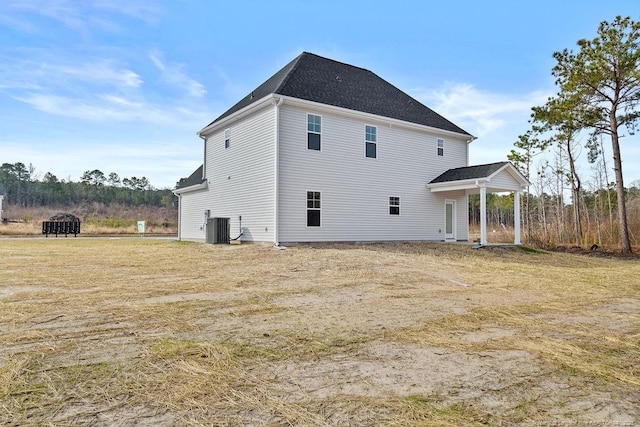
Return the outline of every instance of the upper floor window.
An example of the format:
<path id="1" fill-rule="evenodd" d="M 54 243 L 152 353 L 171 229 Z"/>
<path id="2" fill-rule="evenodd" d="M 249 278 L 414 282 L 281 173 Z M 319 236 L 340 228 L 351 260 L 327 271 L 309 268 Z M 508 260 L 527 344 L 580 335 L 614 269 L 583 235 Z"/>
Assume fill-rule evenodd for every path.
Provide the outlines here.
<path id="1" fill-rule="evenodd" d="M 224 143 L 225 149 L 229 148 L 230 146 L 230 129 L 226 129 L 224 132 Z"/>
<path id="2" fill-rule="evenodd" d="M 390 197 L 389 198 L 389 214 L 392 215 L 400 215 L 400 197 L 396 197 L 392 196 Z"/>
<path id="3" fill-rule="evenodd" d="M 320 227 L 321 223 L 321 193 L 316 191 L 307 191 L 307 227 Z"/>
<path id="4" fill-rule="evenodd" d="M 437 138 L 437 155 L 439 156 L 443 156 L 444 154 L 444 139 Z"/>
<path id="5" fill-rule="evenodd" d="M 315 150 L 320 151 L 321 147 L 321 116 L 309 114 L 307 116 L 307 148 L 310 150 Z"/>
<path id="6" fill-rule="evenodd" d="M 365 153 L 366 157 L 371 158 L 377 158 L 377 128 L 374 126 L 365 125 Z"/>

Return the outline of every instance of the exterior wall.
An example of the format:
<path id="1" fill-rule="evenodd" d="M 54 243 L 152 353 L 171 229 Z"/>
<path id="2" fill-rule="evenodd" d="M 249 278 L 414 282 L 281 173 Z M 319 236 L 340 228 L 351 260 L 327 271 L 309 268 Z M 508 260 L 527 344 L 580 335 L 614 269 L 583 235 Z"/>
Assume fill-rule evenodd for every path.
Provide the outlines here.
<path id="1" fill-rule="evenodd" d="M 206 199 L 208 198 L 207 189 L 191 192 L 180 195 L 179 201 L 180 217 L 179 228 L 180 226 L 179 235 L 181 240 L 205 241 L 205 223 L 204 212 L 206 204 Z"/>
<path id="2" fill-rule="evenodd" d="M 274 187 L 275 107 L 269 103 L 267 107 L 251 115 L 220 129 L 206 137 L 205 179 L 209 182 L 207 191 L 183 194 L 182 222 L 186 225 L 181 227 L 182 238 L 189 239 L 196 235 L 199 240 L 205 240 L 206 233 L 204 211 L 210 209 L 210 217 L 230 217 L 231 239 L 240 235 L 240 226 L 244 229 L 243 241 L 273 241 L 274 229 Z M 224 134 L 226 129 L 230 129 L 230 147 L 225 149 L 225 138 Z"/>
<path id="3" fill-rule="evenodd" d="M 355 115 L 346 116 L 329 109 L 300 108 L 286 103 L 280 109 L 280 175 L 279 236 L 281 242 L 330 241 L 431 240 L 444 240 L 444 200 L 453 198 L 450 193 L 446 196 L 430 192 L 426 187 L 427 183 L 446 170 L 467 165 L 467 142 L 462 136 L 458 139 L 403 127 Z M 306 191 L 321 191 L 321 227 L 306 227 Z M 322 116 L 321 151 L 307 150 L 307 113 Z M 468 210 L 465 192 L 455 193 L 457 217 L 457 239 L 466 239 L 468 235 Z M 365 158 L 365 125 L 377 126 L 377 159 Z M 389 200 L 391 196 L 400 198 L 400 216 L 389 215 Z M 444 156 L 437 156 L 437 137 L 445 139 Z"/>

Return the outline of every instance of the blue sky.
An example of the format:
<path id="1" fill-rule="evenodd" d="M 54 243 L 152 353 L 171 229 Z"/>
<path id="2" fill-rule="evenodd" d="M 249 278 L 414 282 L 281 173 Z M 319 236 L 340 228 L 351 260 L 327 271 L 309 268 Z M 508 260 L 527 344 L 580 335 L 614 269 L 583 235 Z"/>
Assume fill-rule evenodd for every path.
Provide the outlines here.
<path id="1" fill-rule="evenodd" d="M 527 131 L 530 107 L 541 104 L 556 91 L 550 71 L 554 64 L 553 52 L 567 48 L 575 50 L 577 39 L 595 37 L 598 24 L 619 15 L 640 19 L 640 0 L 528 1 L 370 1 L 325 0 L 321 2 L 286 1 L 130 0 L 1 0 L 0 5 L 0 163 L 32 163 L 37 177 L 50 171 L 60 179 L 78 181 L 84 171 L 96 169 L 122 177 L 146 176 L 156 188 L 173 188 L 177 179 L 187 176 L 202 163 L 202 142 L 195 133 L 304 50 L 369 69 L 479 138 L 470 146 L 470 164 L 504 161 L 518 135 Z M 640 179 L 640 136 L 627 136 L 621 141 L 626 184 Z M 588 180 L 593 174 L 584 160 L 580 172 Z"/>

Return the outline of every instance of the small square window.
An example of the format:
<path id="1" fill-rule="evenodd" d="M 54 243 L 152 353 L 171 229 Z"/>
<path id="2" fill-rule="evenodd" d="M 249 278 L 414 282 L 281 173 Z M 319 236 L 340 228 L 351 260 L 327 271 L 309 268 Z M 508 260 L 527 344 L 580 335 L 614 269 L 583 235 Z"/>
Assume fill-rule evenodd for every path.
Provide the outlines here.
<path id="1" fill-rule="evenodd" d="M 321 116 L 320 116 L 309 114 L 308 117 L 308 131 L 310 132 L 321 133 Z"/>
<path id="2" fill-rule="evenodd" d="M 442 139 L 437 139 L 437 155 L 439 156 L 443 156 L 444 154 L 444 140 Z"/>
<path id="3" fill-rule="evenodd" d="M 377 128 L 374 126 L 365 125 L 365 137 L 366 141 L 373 142 L 377 142 Z"/>

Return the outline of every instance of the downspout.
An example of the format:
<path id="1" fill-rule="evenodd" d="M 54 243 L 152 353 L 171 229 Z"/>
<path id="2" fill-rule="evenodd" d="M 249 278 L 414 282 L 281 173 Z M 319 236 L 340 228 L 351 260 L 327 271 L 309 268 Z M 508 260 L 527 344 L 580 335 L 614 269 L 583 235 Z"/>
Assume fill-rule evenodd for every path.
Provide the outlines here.
<path id="1" fill-rule="evenodd" d="M 181 220 L 182 214 L 181 215 L 182 207 L 182 194 L 178 194 L 178 235 L 177 237 L 178 241 L 182 241 L 181 236 L 182 235 L 181 231 L 182 219 Z"/>
<path id="2" fill-rule="evenodd" d="M 469 166 L 469 144 L 478 138 L 472 135 L 470 139 L 466 141 L 466 148 L 465 153 L 466 157 L 465 161 L 466 161 L 465 165 L 468 166 Z"/>
<path id="3" fill-rule="evenodd" d="M 279 239 L 279 230 L 278 226 L 279 222 L 279 108 L 284 100 L 281 96 L 275 104 L 275 112 L 274 116 L 275 126 L 274 135 L 275 133 L 274 156 L 274 246 L 279 248 L 280 244 Z"/>
<path id="4" fill-rule="evenodd" d="M 206 145 L 207 141 L 206 137 L 205 137 L 198 133 L 198 135 L 203 141 L 203 150 L 204 154 L 203 161 L 203 180 L 207 173 L 206 161 L 207 159 L 207 153 L 206 151 L 207 147 Z"/>
<path id="5" fill-rule="evenodd" d="M 207 138 L 201 134 L 199 132 L 198 135 L 203 141 L 203 169 L 202 180 L 203 178 L 204 180 L 207 175 Z M 207 227 L 206 229 L 207 220 L 205 220 L 205 224 L 202 228 L 204 231 L 204 242 L 207 242 Z"/>

